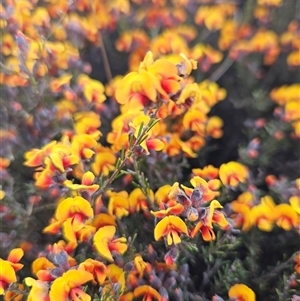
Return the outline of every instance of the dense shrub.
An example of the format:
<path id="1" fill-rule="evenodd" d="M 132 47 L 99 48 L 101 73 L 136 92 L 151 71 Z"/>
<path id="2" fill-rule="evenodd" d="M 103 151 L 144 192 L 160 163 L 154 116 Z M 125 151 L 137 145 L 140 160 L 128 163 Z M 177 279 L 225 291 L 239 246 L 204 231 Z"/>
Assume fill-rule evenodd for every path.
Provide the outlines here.
<path id="1" fill-rule="evenodd" d="M 299 75 L 300 21 L 294 16 L 299 4 L 296 0 L 219 1 L 165 0 L 4 0 L 0 5 L 1 54 L 0 204 L 1 226 L 0 293 L 7 300 L 49 301 L 150 300 L 235 300 L 242 301 L 265 300 L 271 301 L 300 300 L 300 255 L 299 250 L 300 218 L 300 146 L 300 92 Z"/>

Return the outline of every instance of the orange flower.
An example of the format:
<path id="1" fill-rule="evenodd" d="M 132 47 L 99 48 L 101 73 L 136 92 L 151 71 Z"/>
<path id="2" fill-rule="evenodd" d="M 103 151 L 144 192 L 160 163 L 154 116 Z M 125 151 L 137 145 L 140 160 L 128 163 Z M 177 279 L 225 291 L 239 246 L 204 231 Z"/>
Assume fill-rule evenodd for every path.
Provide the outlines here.
<path id="1" fill-rule="evenodd" d="M 65 73 L 67 74 L 65 74 L 58 78 L 52 79 L 49 86 L 51 91 L 57 93 L 61 92 L 63 87 L 66 85 L 69 86 L 71 78 L 74 76 L 70 74 Z"/>
<path id="2" fill-rule="evenodd" d="M 187 227 L 183 220 L 176 216 L 171 215 L 163 218 L 156 226 L 154 230 L 154 237 L 156 241 L 162 238 L 162 237 L 166 237 L 168 245 L 177 244 L 181 242 L 180 236 L 179 238 L 180 233 L 184 233 L 184 234 L 188 235 Z"/>
<path id="3" fill-rule="evenodd" d="M 215 82 L 210 82 L 209 80 L 205 80 L 199 84 L 199 88 L 201 96 L 201 100 L 205 102 L 204 103 L 210 107 L 214 106 L 217 103 L 225 99 L 227 93 L 225 89 L 224 88 L 220 88 Z"/>
<path id="4" fill-rule="evenodd" d="M 182 204 L 178 203 L 176 205 L 169 207 L 165 210 L 155 211 L 157 212 L 151 211 L 152 212 L 150 213 L 159 218 L 162 218 L 168 215 L 174 215 L 172 214 L 178 215 L 183 212 L 184 208 L 184 206 Z"/>
<path id="5" fill-rule="evenodd" d="M 133 293 L 135 298 L 140 298 L 138 297 L 144 296 L 142 300 L 143 301 L 149 301 L 156 300 L 160 301 L 161 299 L 161 297 L 159 293 L 149 285 L 143 285 L 136 288 L 135 289 Z"/>
<path id="6" fill-rule="evenodd" d="M 300 253 L 296 253 L 294 260 L 296 264 L 294 268 L 297 274 L 300 274 Z"/>
<path id="7" fill-rule="evenodd" d="M 101 285 L 105 281 L 108 271 L 107 272 L 107 267 L 102 262 L 88 258 L 83 262 L 79 264 L 78 269 L 79 270 L 83 270 L 88 272 L 92 274 L 95 280 L 93 280 L 94 284 L 96 284 L 96 282 Z"/>
<path id="8" fill-rule="evenodd" d="M 200 232 L 204 241 L 210 241 L 215 240 L 216 237 L 214 232 L 212 228 L 206 225 L 201 221 L 199 221 L 194 228 L 190 233 L 190 235 L 193 239 L 200 230 Z"/>
<path id="9" fill-rule="evenodd" d="M 111 225 L 116 226 L 116 217 L 105 213 L 101 213 L 97 215 L 93 218 L 92 225 L 93 226 L 97 229 L 102 228 L 100 227 Z"/>
<path id="10" fill-rule="evenodd" d="M 222 52 L 216 50 L 208 44 L 206 45 L 198 43 L 199 44 L 196 44 L 192 50 L 192 54 L 190 55 L 194 58 L 193 59 L 197 61 L 200 69 L 204 72 L 206 72 L 210 69 L 212 64 L 214 64 L 218 63 L 222 60 L 223 56 Z"/>
<path id="11" fill-rule="evenodd" d="M 41 270 L 49 270 L 55 268 L 55 265 L 45 257 L 40 257 L 33 261 L 31 268 L 32 273 L 35 275 Z"/>
<path id="12" fill-rule="evenodd" d="M 229 298 L 235 298 L 236 301 L 255 301 L 256 299 L 255 293 L 247 286 L 243 284 L 235 284 L 229 289 L 228 294 Z"/>
<path id="13" fill-rule="evenodd" d="M 124 237 L 113 239 L 116 231 L 116 227 L 114 226 L 105 226 L 101 228 L 95 233 L 93 240 L 94 241 L 94 245 L 100 255 L 107 260 L 111 262 L 115 261 L 114 260 L 111 252 L 116 252 L 120 254 L 121 254 L 125 253 L 128 247 L 126 243 L 127 243 L 127 239 Z"/>
<path id="14" fill-rule="evenodd" d="M 51 141 L 51 142 L 47 144 L 41 149 L 33 149 L 25 153 L 24 158 L 25 156 L 25 160 L 24 165 L 30 167 L 37 167 L 42 165 L 46 157 L 47 157 L 51 154 L 54 147 L 57 146 L 57 142 L 55 141 Z"/>
<path id="15" fill-rule="evenodd" d="M 202 169 L 198 168 L 192 169 L 192 171 L 193 175 L 198 176 L 207 180 L 215 179 L 218 178 L 219 174 L 219 169 L 214 167 L 215 166 L 209 165 L 207 166 L 206 166 Z"/>
<path id="16" fill-rule="evenodd" d="M 9 290 L 5 293 L 3 301 L 22 301 L 23 297 L 23 292 L 25 289 L 23 284 L 16 283 L 16 290 L 12 291 Z M 27 299 L 29 301 L 32 301 L 32 299 L 30 300 L 29 295 Z M 47 300 L 42 300 L 41 298 L 41 301 L 49 301 Z"/>
<path id="17" fill-rule="evenodd" d="M 8 256 L 7 260 L 10 264 L 13 267 L 14 271 L 18 271 L 23 268 L 23 264 L 20 264 L 19 262 L 22 257 L 23 257 L 24 253 L 23 249 L 19 248 L 17 248 L 12 250 L 11 250 Z"/>
<path id="18" fill-rule="evenodd" d="M 221 165 L 219 171 L 219 175 L 223 185 L 227 185 L 229 186 L 236 187 L 241 183 L 245 183 L 248 177 L 248 171 L 247 167 L 246 167 L 240 163 L 232 161 L 231 162 L 224 164 Z"/>
<path id="19" fill-rule="evenodd" d="M 89 281 L 93 280 L 93 275 L 87 271 L 79 270 L 69 270 L 60 277 L 54 280 L 51 286 L 50 293 L 49 292 L 50 301 L 66 301 L 68 300 L 77 301 L 77 300 L 90 301 L 92 297 L 85 293 L 80 287 L 80 286 Z"/>

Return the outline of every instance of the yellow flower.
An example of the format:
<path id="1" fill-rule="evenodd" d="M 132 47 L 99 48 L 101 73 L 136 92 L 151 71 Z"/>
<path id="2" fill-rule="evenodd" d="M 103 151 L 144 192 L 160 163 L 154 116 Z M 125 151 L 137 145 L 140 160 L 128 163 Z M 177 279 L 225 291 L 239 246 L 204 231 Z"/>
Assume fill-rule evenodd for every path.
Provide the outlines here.
<path id="1" fill-rule="evenodd" d="M 160 221 L 156 226 L 154 230 L 154 237 L 156 241 L 162 238 L 162 237 L 166 237 L 168 245 L 176 244 L 180 244 L 181 240 L 179 236 L 182 233 L 188 235 L 187 227 L 183 220 L 181 219 L 177 216 L 169 215 L 171 216 L 167 216 Z"/>
<path id="2" fill-rule="evenodd" d="M 40 280 L 36 280 L 30 277 L 26 277 L 28 278 L 25 278 L 25 282 L 28 287 L 31 287 L 31 289 L 28 296 L 28 301 L 33 301 L 37 300 L 44 301 L 49 301 L 49 284 L 46 282 Z"/>
<path id="3" fill-rule="evenodd" d="M 219 174 L 219 169 L 215 167 L 212 165 L 207 165 L 202 169 L 198 168 L 192 169 L 192 171 L 193 175 L 198 176 L 206 180 L 209 180 L 218 178 Z"/>
<path id="4" fill-rule="evenodd" d="M 114 239 L 114 236 L 116 231 L 116 227 L 114 226 L 105 226 L 101 228 L 95 233 L 93 241 L 94 241 L 94 245 L 100 255 L 107 260 L 111 262 L 115 261 L 114 260 L 111 252 L 114 251 L 120 253 L 121 255 L 125 253 L 128 247 L 126 243 L 127 243 L 127 239 L 124 237 Z"/>
<path id="5" fill-rule="evenodd" d="M 248 177 L 248 171 L 247 167 L 246 167 L 240 163 L 232 161 L 228 163 L 226 163 L 221 165 L 219 171 L 220 180 L 222 181 L 223 185 L 229 186 L 236 187 L 241 183 L 245 183 Z"/>
<path id="6" fill-rule="evenodd" d="M 97 260 L 95 260 L 88 258 L 83 262 L 79 264 L 78 269 L 79 270 L 83 270 L 88 272 L 92 274 L 95 280 L 93 280 L 93 283 L 96 284 L 96 283 L 100 284 L 104 283 L 105 280 L 107 276 L 108 271 L 107 268 L 104 263 L 101 262 Z"/>
<path id="7" fill-rule="evenodd" d="M 149 211 L 149 205 L 148 203 L 150 199 L 153 204 L 154 196 L 154 194 L 152 190 L 150 190 L 147 192 L 148 198 L 146 197 L 140 188 L 136 188 L 130 193 L 129 198 L 129 209 L 131 213 L 135 212 L 139 212 L 141 210 L 145 212 Z"/>
<path id="8" fill-rule="evenodd" d="M 98 145 L 95 149 L 96 154 L 95 155 L 94 161 L 91 166 L 92 170 L 97 176 L 101 175 L 104 176 L 108 176 L 109 173 L 115 169 L 116 157 L 114 153 L 111 149 L 107 147 L 103 147 Z"/>
<path id="9" fill-rule="evenodd" d="M 257 225 L 257 226 L 260 230 L 268 232 L 272 230 L 275 218 L 274 214 L 274 210 L 276 210 L 275 204 L 271 196 L 266 196 L 262 198 L 261 199 L 261 204 L 258 205 L 253 207 L 250 211 L 250 224 L 247 226 L 253 225 Z"/>
<path id="10" fill-rule="evenodd" d="M 71 242 L 77 242 L 77 238 L 76 235 L 80 230 L 84 228 L 86 220 L 93 218 L 94 214 L 93 210 L 89 202 L 80 196 L 76 196 L 75 198 L 68 198 L 62 201 L 58 206 L 56 210 L 55 217 L 56 221 L 54 223 L 60 227 L 62 224 L 64 237 Z M 46 227 L 43 232 L 48 232 L 50 227 Z"/>
<path id="11" fill-rule="evenodd" d="M 108 213 L 113 216 L 115 215 L 119 218 L 120 218 L 129 214 L 129 206 L 128 193 L 125 191 L 118 192 L 114 192 L 108 191 L 107 194 L 109 196 Z"/>
<path id="12" fill-rule="evenodd" d="M 274 220 L 276 221 L 277 226 L 282 227 L 285 231 L 289 231 L 293 228 L 297 228 L 300 224 L 300 219 L 299 214 L 295 211 L 291 205 L 287 204 L 280 204 L 275 207 L 273 212 L 274 216 Z"/>
<path id="13" fill-rule="evenodd" d="M 95 184 L 93 184 L 95 178 L 94 174 L 90 171 L 84 173 L 81 181 L 81 184 L 74 184 L 71 182 L 73 181 L 67 180 L 63 183 L 65 187 L 69 188 L 71 190 L 77 191 L 86 192 L 90 195 L 91 195 L 96 192 L 99 188 L 99 185 Z"/>
<path id="14" fill-rule="evenodd" d="M 91 300 L 91 296 L 84 292 L 80 287 L 87 282 L 93 280 L 93 275 L 87 271 L 81 270 L 70 270 L 66 272 L 60 277 L 56 278 L 53 282 L 51 286 L 50 293 L 49 292 L 50 301 L 65 301 L 70 300 L 77 301 L 75 300 L 89 301 Z"/>
<path id="15" fill-rule="evenodd" d="M 247 286 L 243 284 L 235 284 L 229 289 L 228 294 L 229 298 L 236 298 L 233 300 L 240 301 L 255 301 L 256 299 L 255 293 Z"/>
<path id="16" fill-rule="evenodd" d="M 155 290 L 155 289 L 148 285 L 142 285 L 134 289 L 134 297 L 137 298 L 143 296 L 143 297 L 142 301 L 150 301 L 155 300 L 160 301 L 161 299 L 161 297 L 158 291 Z"/>
<path id="17" fill-rule="evenodd" d="M 119 296 L 123 294 L 125 287 L 125 273 L 123 269 L 114 264 L 111 264 L 107 266 L 108 273 L 107 274 L 107 278 L 109 278 L 105 281 L 105 285 L 103 288 L 101 301 L 112 301 L 116 300 L 116 295 Z"/>
<path id="18" fill-rule="evenodd" d="M 17 280 L 17 278 L 14 270 L 8 261 L 4 260 L 0 258 L 0 267 L 1 265 L 0 274 L 0 295 L 4 295 L 5 290 L 7 289 L 10 284 L 16 282 Z"/>

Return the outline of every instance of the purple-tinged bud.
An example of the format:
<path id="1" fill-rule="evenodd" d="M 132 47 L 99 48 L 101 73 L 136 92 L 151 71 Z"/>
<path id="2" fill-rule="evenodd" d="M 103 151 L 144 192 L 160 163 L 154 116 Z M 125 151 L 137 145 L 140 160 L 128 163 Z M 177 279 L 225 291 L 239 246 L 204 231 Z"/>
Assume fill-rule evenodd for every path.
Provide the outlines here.
<path id="1" fill-rule="evenodd" d="M 180 301 L 183 300 L 183 293 L 181 289 L 179 288 L 175 288 L 173 292 L 174 298 L 176 301 Z"/>
<path id="2" fill-rule="evenodd" d="M 166 289 L 167 288 L 162 287 L 159 289 L 159 293 L 161 297 L 161 301 L 168 301 L 169 299 L 169 295 Z"/>
<path id="3" fill-rule="evenodd" d="M 169 289 L 176 285 L 176 281 L 175 277 L 169 277 L 164 281 L 163 286 L 167 289 Z"/>

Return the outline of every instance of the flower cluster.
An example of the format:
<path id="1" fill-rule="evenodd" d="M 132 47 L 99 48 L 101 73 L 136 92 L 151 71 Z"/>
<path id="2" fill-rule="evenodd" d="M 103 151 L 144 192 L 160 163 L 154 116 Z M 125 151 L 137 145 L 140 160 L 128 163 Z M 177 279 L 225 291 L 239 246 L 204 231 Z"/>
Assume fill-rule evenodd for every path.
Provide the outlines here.
<path id="1" fill-rule="evenodd" d="M 264 299 L 270 294 L 270 301 L 299 299 L 300 263 L 298 244 L 300 229 L 300 184 L 298 144 L 300 136 L 299 85 L 296 81 L 299 62 L 299 21 L 295 19 L 293 5 L 280 0 L 247 1 L 242 5 L 236 2 L 177 0 L 75 0 L 3 0 L 0 5 L 0 86 L 1 90 L 0 163 L 0 212 L 1 222 L 0 295 L 6 300 L 79 301 L 133 301 L 204 300 L 221 301 L 228 296 L 230 300 L 249 301 Z M 281 22 L 277 22 L 277 16 L 282 14 Z"/>

